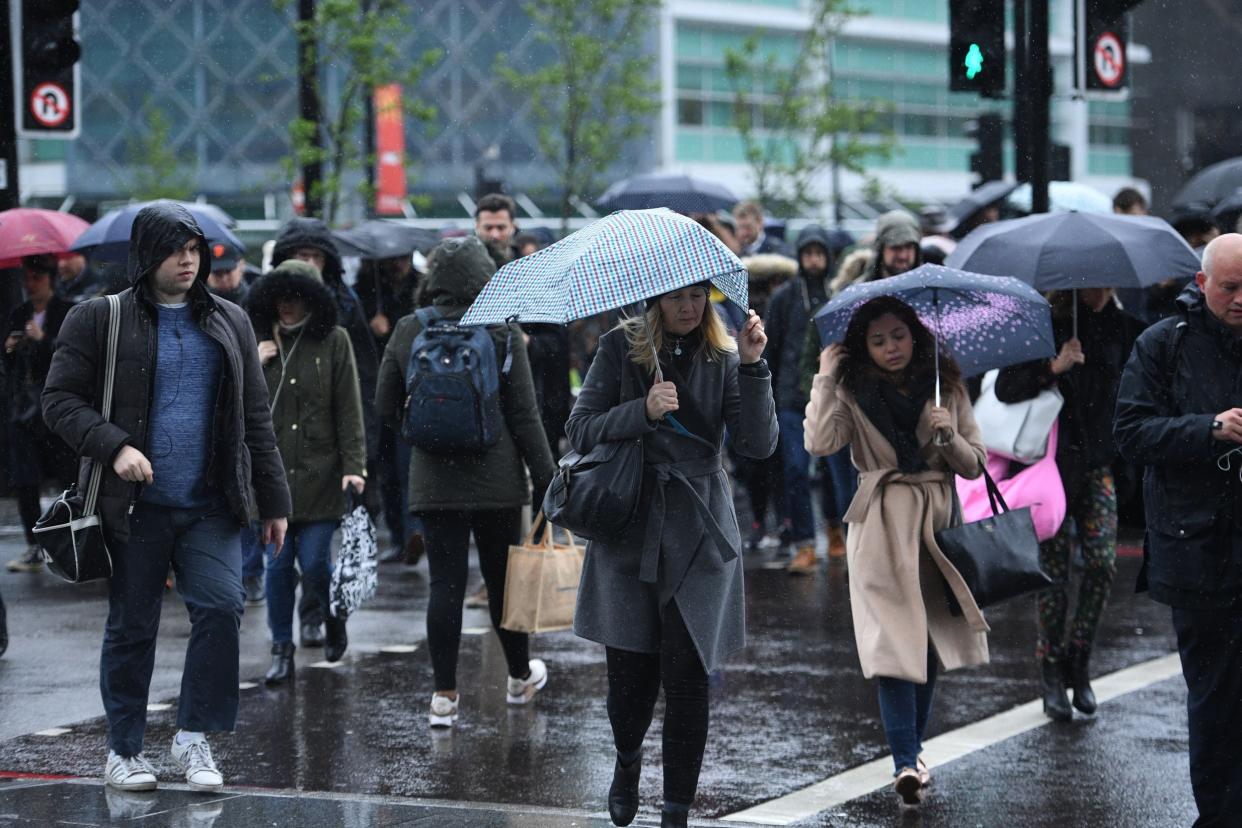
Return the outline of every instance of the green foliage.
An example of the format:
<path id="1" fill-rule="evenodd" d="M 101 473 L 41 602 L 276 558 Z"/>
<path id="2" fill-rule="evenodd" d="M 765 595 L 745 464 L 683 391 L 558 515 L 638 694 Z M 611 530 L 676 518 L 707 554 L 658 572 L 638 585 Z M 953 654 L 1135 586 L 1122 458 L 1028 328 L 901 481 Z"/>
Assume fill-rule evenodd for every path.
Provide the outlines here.
<path id="1" fill-rule="evenodd" d="M 401 49 L 401 40 L 408 35 L 412 20 L 407 5 L 397 0 L 317 0 L 315 21 L 292 23 L 299 42 L 309 38 L 317 40 L 320 71 L 317 79 L 322 117 L 318 132 L 321 142 L 316 141 L 316 123 L 296 117 L 289 125 L 292 152 L 283 162 L 288 175 L 295 178 L 304 165 L 317 162 L 324 166 L 321 181 L 308 198 L 323 199 L 323 219 L 330 223 L 339 209 L 349 173 L 375 165 L 374 148 L 365 146 L 359 133 L 364 125 L 366 100 L 375 86 L 393 83 L 401 84 L 404 114 L 424 124 L 436 119 L 436 107 L 417 98 L 416 91 L 421 77 L 441 61 L 442 51 L 432 48 L 412 58 Z M 339 70 L 339 99 L 330 102 L 323 93 L 322 78 L 326 65 Z M 364 179 L 357 189 L 369 203 L 375 195 Z M 276 0 L 278 8 L 291 9 L 294 0 Z"/>
<path id="2" fill-rule="evenodd" d="M 564 233 L 575 196 L 586 196 L 597 189 L 599 175 L 618 160 L 627 142 L 649 133 L 649 117 L 659 109 L 658 87 L 653 78 L 653 59 L 642 47 L 662 0 L 532 0 L 523 6 L 534 24 L 539 42 L 547 47 L 552 59 L 538 68 L 513 66 L 504 54 L 498 57 L 494 69 L 511 89 L 529 103 L 532 123 L 538 124 L 537 138 L 541 152 L 556 171 L 560 193 L 560 214 Z"/>
<path id="3" fill-rule="evenodd" d="M 126 158 L 134 174 L 129 186 L 131 197 L 140 201 L 160 199 L 189 200 L 194 194 L 194 181 L 186 171 L 194 165 L 181 159 L 174 145 L 171 134 L 171 123 L 162 110 L 154 107 L 148 99 L 146 106 L 145 131 L 139 139 L 130 138 L 126 147 Z"/>
<path id="4" fill-rule="evenodd" d="M 761 53 L 759 35 L 748 38 L 741 48 L 726 51 L 725 72 L 733 92 L 733 124 L 738 131 L 755 183 L 755 198 L 777 214 L 794 214 L 819 206 L 814 185 L 824 171 L 835 164 L 844 169 L 863 174 L 866 157 L 888 158 L 893 150 L 893 134 L 884 122 L 891 109 L 873 102 L 861 103 L 837 98 L 831 71 L 833 45 L 845 21 L 862 13 L 846 0 L 812 0 L 812 24 L 802 36 L 796 54 Z"/>

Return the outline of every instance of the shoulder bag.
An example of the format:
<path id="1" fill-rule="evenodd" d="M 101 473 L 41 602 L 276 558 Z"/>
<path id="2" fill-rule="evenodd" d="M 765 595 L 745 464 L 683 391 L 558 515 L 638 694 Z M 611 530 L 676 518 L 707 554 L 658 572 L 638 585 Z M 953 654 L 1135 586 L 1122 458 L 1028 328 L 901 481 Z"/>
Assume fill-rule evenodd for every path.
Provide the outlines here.
<path id="1" fill-rule="evenodd" d="M 1031 464 L 1043 458 L 1047 452 L 1049 434 L 1060 413 L 1064 400 L 1059 390 L 1055 387 L 1045 390 L 1033 398 L 1016 403 L 1002 403 L 996 397 L 994 388 L 999 371 L 993 370 L 984 375 L 981 386 L 981 394 L 973 405 L 974 415 L 986 448 L 992 453 L 1026 464 Z"/>
<path id="2" fill-rule="evenodd" d="M 935 540 L 944 555 L 960 573 L 978 607 L 983 609 L 1030 592 L 1047 588 L 1054 582 L 1041 568 L 1039 557 L 1039 543 L 1029 508 L 1010 510 L 993 479 L 984 469 L 993 516 L 977 521 L 950 527 L 935 533 Z M 945 585 L 953 615 L 960 615 L 962 610 Z M 955 501 L 954 508 L 955 519 L 960 513 Z"/>
<path id="3" fill-rule="evenodd" d="M 48 567 L 54 574 L 74 584 L 111 577 L 113 568 L 98 508 L 98 497 L 105 470 L 103 462 L 93 461 L 86 491 L 82 493 L 76 483 L 58 497 L 36 522 L 33 532 Z M 120 321 L 119 297 L 108 295 L 108 335 L 105 368 L 104 389 L 101 413 L 105 421 L 110 420 L 115 378 Z"/>

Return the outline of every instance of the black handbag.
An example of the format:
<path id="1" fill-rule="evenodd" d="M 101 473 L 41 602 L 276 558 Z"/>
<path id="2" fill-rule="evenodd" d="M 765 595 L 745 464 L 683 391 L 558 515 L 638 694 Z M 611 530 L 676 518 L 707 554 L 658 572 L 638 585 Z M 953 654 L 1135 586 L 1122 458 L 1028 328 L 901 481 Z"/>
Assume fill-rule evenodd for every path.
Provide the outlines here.
<path id="1" fill-rule="evenodd" d="M 1040 568 L 1039 545 L 1029 508 L 1010 510 L 994 481 L 984 470 L 993 516 L 979 521 L 954 526 L 935 532 L 935 539 L 942 552 L 960 573 L 976 603 L 981 610 L 1027 593 L 1048 588 L 1054 581 Z M 961 607 L 945 584 L 952 614 L 962 615 Z M 955 497 L 955 516 L 961 515 Z"/>
<path id="2" fill-rule="evenodd" d="M 95 461 L 92 465 L 85 494 L 75 483 L 52 503 L 36 523 L 33 532 L 47 566 L 54 574 L 74 584 L 111 577 L 113 568 L 98 507 L 98 496 L 105 471 L 103 462 Z M 119 298 L 111 294 L 108 298 L 109 323 L 103 399 L 101 411 L 104 421 L 109 420 L 111 413 L 120 320 Z"/>
<path id="3" fill-rule="evenodd" d="M 641 494 L 644 466 L 644 456 L 642 438 L 629 440 L 602 442 L 585 454 L 571 451 L 561 459 L 558 471 L 548 488 L 543 501 L 543 512 L 548 522 L 590 540 L 618 539 L 635 521 Z"/>

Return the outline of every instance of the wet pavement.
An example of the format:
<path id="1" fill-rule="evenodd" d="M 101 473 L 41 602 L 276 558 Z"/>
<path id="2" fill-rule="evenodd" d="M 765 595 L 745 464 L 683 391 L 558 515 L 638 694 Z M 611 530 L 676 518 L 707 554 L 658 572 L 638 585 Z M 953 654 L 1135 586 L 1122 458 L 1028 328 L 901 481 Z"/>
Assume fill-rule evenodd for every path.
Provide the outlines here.
<path id="1" fill-rule="evenodd" d="M 482 610 L 467 610 L 460 665 L 461 717 L 453 732 L 432 733 L 425 718 L 432 687 L 422 621 L 427 589 L 426 564 L 384 566 L 378 598 L 350 621 L 351 649 L 339 667 L 314 667 L 322 651 L 299 649 L 296 682 L 280 689 L 261 686 L 269 647 L 262 609 L 249 610 L 243 624 L 242 677 L 258 685 L 243 690 L 237 733 L 213 735 L 211 746 L 229 784 L 223 797 L 207 797 L 165 787 L 132 806 L 144 825 L 608 825 L 603 804 L 614 761 L 604 703 L 604 650 L 564 632 L 535 637 L 531 653 L 550 663 L 550 683 L 531 706 L 514 708 L 504 703 L 504 661 Z M 823 564 L 815 578 L 795 579 L 752 556 L 747 580 L 750 645 L 714 678 L 711 734 L 694 818 L 716 820 L 806 787 L 886 755 L 873 684 L 862 679 L 855 656 L 844 566 Z M 933 789 L 920 812 L 903 813 L 889 792 L 867 793 L 797 823 L 822 826 L 903 825 L 1180 826 L 1194 821 L 1186 761 L 1185 688 L 1175 677 L 1105 703 L 1096 718 L 1039 727 L 936 768 Z M 48 815 L 86 825 L 122 819 L 98 781 L 106 751 L 97 686 L 99 637 L 106 608 L 102 588 L 65 586 L 46 575 L 2 575 L 0 585 L 10 609 L 12 645 L 0 667 L 0 777 L 0 825 L 41 823 Z M 1035 699 L 1033 600 L 1025 598 L 990 613 L 992 664 L 942 676 L 930 735 L 948 732 Z M 1139 559 L 1123 556 L 1093 665 L 1097 676 L 1164 656 L 1175 650 L 1168 611 L 1132 591 Z M 188 624 L 179 598 L 168 598 L 151 701 L 174 704 Z M 151 711 L 146 752 L 165 780 L 178 780 L 166 749 L 175 729 L 175 709 Z M 658 821 L 660 794 L 659 709 L 644 759 L 642 819 Z M 0 556 L 7 560 L 19 547 L 0 538 Z M 30 779 L 27 774 L 65 775 L 83 780 Z M 33 735 L 54 726 L 69 730 L 59 735 Z"/>

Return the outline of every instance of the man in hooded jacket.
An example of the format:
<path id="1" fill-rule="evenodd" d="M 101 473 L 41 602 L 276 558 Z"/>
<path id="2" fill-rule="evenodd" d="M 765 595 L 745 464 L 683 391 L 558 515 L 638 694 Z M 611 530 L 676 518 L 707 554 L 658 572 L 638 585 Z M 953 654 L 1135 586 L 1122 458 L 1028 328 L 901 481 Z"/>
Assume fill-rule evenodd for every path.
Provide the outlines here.
<path id="1" fill-rule="evenodd" d="M 803 421 L 808 400 L 800 385 L 799 365 L 805 333 L 812 311 L 827 300 L 827 283 L 832 261 L 832 244 L 828 233 L 818 225 L 808 225 L 797 236 L 798 275 L 778 288 L 769 301 L 765 326 L 768 336 L 767 359 L 772 375 L 779 425 L 785 501 L 790 522 L 791 540 L 797 551 L 789 566 L 789 573 L 800 575 L 814 574 L 816 564 L 814 519 L 811 505 L 808 474 L 810 460 L 803 443 Z"/>
<path id="2" fill-rule="evenodd" d="M 841 273 L 830 283 L 830 295 L 834 295 L 853 282 L 868 282 L 899 275 L 921 265 L 923 260 L 920 244 L 922 237 L 920 227 L 914 216 L 903 210 L 892 210 L 880 216 L 876 224 L 876 235 L 869 265 L 857 276 Z"/>
<path id="3" fill-rule="evenodd" d="M 243 606 L 241 528 L 257 512 L 265 540 L 282 546 L 291 502 L 269 412 L 267 391 L 250 322 L 238 306 L 210 295 L 205 284 L 212 263 L 206 240 L 190 212 L 166 201 L 145 208 L 134 218 L 127 269 L 132 286 L 120 294 L 120 327 L 112 415 L 106 422 L 99 412 L 110 306 L 103 297 L 73 307 L 63 324 L 41 400 L 46 425 L 80 455 L 79 485 L 85 487 L 95 461 L 105 466 L 98 507 L 112 556 L 108 617 L 100 663 L 101 689 L 108 725 L 110 751 L 105 771 L 106 784 L 121 790 L 152 790 L 157 784 L 154 770 L 142 752 L 163 589 L 170 564 L 192 620 L 171 755 L 194 790 L 217 791 L 224 785 L 203 733 L 234 730 L 238 705 L 239 629 Z"/>

